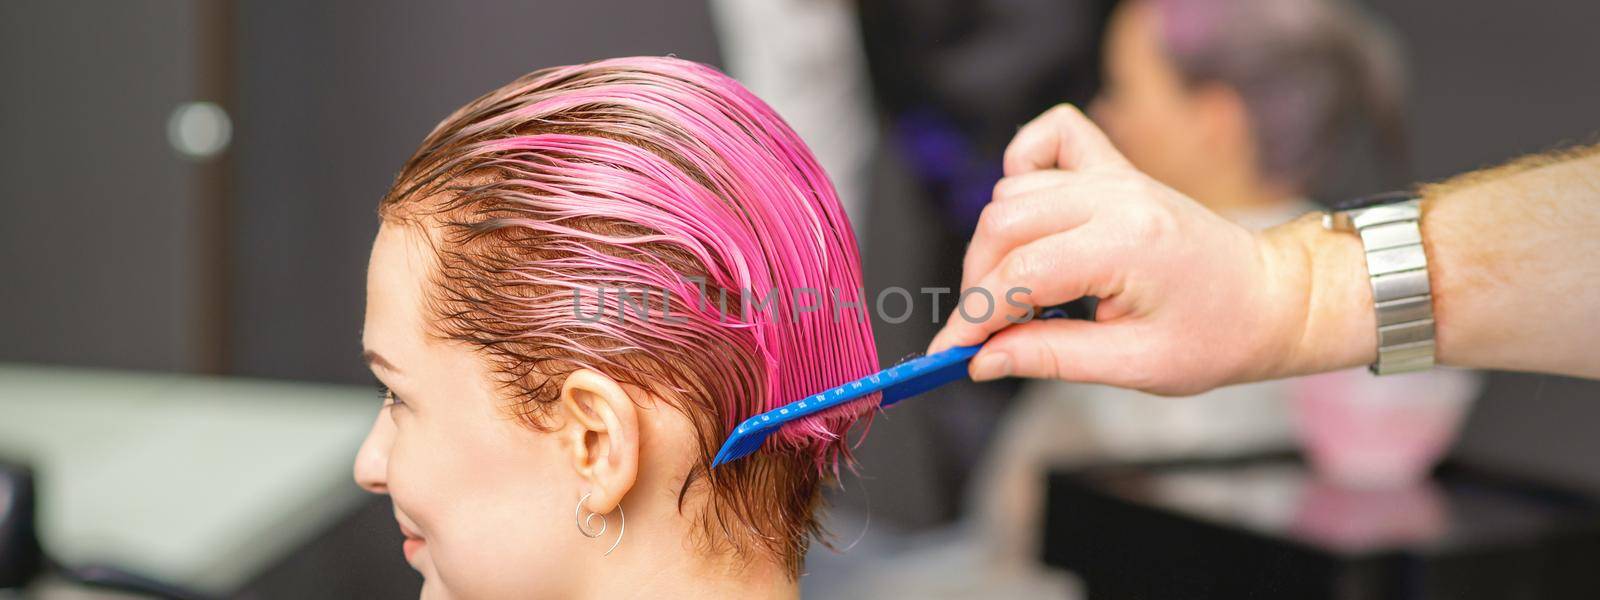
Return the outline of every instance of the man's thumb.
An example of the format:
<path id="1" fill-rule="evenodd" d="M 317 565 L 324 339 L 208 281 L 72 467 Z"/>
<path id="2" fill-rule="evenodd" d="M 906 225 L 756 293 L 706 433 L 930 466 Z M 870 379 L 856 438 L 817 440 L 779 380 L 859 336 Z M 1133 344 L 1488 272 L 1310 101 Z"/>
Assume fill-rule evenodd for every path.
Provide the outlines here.
<path id="1" fill-rule="evenodd" d="M 1006 377 L 1017 377 L 1114 384 L 1122 383 L 1130 366 L 1127 360 L 1115 360 L 1118 346 L 1113 339 L 1116 334 L 1110 325 L 1079 320 L 1051 319 L 1033 321 L 1010 326 L 994 335 L 971 361 L 970 374 L 974 380 L 982 381 Z"/>

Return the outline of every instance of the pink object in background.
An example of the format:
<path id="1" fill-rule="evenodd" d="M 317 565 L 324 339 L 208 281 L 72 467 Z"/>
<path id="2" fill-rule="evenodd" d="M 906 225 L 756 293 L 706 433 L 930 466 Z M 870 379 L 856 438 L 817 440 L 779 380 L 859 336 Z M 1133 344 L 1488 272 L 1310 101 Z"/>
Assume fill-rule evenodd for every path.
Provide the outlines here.
<path id="1" fill-rule="evenodd" d="M 1449 520 L 1449 507 L 1444 497 L 1427 481 L 1409 485 L 1370 489 L 1352 489 L 1326 483 L 1311 483 L 1304 490 L 1291 528 L 1300 535 L 1349 552 L 1357 552 L 1429 542 L 1444 534 Z"/>
<path id="2" fill-rule="evenodd" d="M 1376 377 L 1362 368 L 1301 378 L 1295 381 L 1293 416 L 1300 442 L 1320 480 L 1343 487 L 1365 489 L 1407 487 L 1425 478 L 1433 466 L 1452 445 L 1460 425 L 1480 386 L 1479 376 L 1469 371 L 1438 369 L 1423 372 Z"/>

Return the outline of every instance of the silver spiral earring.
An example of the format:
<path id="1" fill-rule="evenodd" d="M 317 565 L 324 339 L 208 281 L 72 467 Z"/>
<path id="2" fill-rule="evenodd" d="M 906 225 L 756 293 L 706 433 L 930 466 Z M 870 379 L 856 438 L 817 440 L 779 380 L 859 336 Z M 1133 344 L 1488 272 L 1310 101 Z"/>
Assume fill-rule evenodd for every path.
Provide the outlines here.
<path id="1" fill-rule="evenodd" d="M 591 492 L 583 495 L 575 507 L 575 521 L 580 534 L 591 539 L 598 538 L 606 532 L 608 525 L 608 520 L 604 514 L 590 512 L 587 517 L 583 515 L 583 504 L 593 494 Z M 609 556 L 620 544 L 626 528 L 626 516 L 622 506 L 619 501 L 617 508 L 620 518 L 619 532 L 616 540 L 603 556 Z M 592 520 L 598 517 L 601 522 L 599 529 L 592 532 Z"/>

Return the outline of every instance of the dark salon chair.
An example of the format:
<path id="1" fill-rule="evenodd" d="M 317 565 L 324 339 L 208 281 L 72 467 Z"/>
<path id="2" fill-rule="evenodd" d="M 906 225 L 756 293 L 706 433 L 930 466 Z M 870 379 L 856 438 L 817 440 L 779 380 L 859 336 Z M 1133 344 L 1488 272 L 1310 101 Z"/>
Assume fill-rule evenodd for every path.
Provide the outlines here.
<path id="1" fill-rule="evenodd" d="M 35 527 L 35 497 L 31 470 L 19 464 L 0 462 L 0 590 L 11 588 L 20 588 L 34 578 L 43 568 L 43 558 Z"/>

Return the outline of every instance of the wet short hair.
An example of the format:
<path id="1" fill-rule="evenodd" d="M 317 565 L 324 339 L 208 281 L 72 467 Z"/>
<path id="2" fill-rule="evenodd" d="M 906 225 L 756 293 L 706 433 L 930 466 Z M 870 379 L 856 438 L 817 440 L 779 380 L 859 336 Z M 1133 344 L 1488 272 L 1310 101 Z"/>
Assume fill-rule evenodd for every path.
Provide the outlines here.
<path id="1" fill-rule="evenodd" d="M 678 503 L 698 481 L 709 492 L 697 516 L 707 551 L 763 554 L 797 574 L 811 537 L 823 534 L 817 519 L 821 489 L 849 456 L 844 434 L 877 401 L 870 398 L 788 425 L 750 457 L 709 471 L 713 454 L 739 422 L 754 415 L 870 373 L 878 367 L 870 323 L 864 312 L 788 310 L 805 289 L 860 302 L 860 261 L 854 235 L 831 183 L 803 142 L 772 109 L 732 79 L 708 66 L 674 58 L 637 57 L 537 70 L 469 103 L 439 123 L 404 166 L 378 210 L 383 220 L 426 225 L 438 259 L 425 295 L 431 333 L 480 348 L 507 391 L 508 406 L 531 427 L 542 428 L 567 374 L 587 368 L 648 391 L 687 416 L 700 440 L 694 464 L 683 485 Z M 587 314 L 598 308 L 582 300 L 608 289 L 646 290 L 643 315 L 634 303 L 610 316 Z"/>

